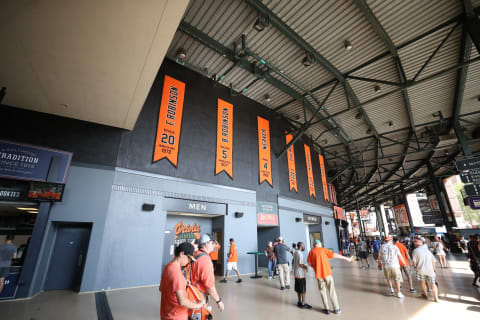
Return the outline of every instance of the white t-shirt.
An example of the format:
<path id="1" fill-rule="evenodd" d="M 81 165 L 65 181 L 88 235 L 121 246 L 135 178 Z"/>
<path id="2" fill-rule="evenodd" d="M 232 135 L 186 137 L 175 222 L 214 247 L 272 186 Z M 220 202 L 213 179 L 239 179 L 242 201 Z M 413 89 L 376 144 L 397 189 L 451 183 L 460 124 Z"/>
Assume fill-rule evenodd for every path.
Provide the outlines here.
<path id="1" fill-rule="evenodd" d="M 388 244 L 381 246 L 380 250 L 382 263 L 384 268 L 400 268 L 399 259 L 399 255 L 401 255 L 400 251 L 399 250 L 395 245 L 386 243 Z"/>
<path id="2" fill-rule="evenodd" d="M 305 269 L 299 266 L 302 264 L 305 264 L 304 260 L 304 256 L 300 250 L 295 250 L 294 255 L 294 264 L 293 266 L 294 270 L 294 274 L 295 278 L 305 278 Z"/>
<path id="3" fill-rule="evenodd" d="M 431 276 L 435 275 L 433 264 L 435 262 L 435 258 L 426 245 L 424 245 L 415 249 L 412 254 L 412 259 L 416 267 L 417 273 L 424 275 Z"/>

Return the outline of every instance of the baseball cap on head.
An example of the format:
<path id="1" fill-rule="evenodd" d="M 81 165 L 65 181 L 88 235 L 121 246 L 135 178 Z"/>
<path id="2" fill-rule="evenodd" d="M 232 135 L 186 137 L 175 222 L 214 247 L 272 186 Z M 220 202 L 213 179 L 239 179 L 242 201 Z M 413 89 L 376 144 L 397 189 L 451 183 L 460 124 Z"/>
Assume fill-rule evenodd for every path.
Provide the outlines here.
<path id="1" fill-rule="evenodd" d="M 320 244 L 322 242 L 320 240 L 316 239 L 315 239 L 314 243 L 316 244 Z"/>
<path id="2" fill-rule="evenodd" d="M 212 239 L 210 235 L 208 234 L 203 234 L 200 239 L 199 243 L 202 244 L 204 244 L 210 241 L 212 241 Z"/>
<path id="3" fill-rule="evenodd" d="M 389 236 L 385 236 L 384 239 L 385 241 L 389 241 L 393 239 Z"/>
<path id="4" fill-rule="evenodd" d="M 175 250 L 175 255 L 177 256 L 182 252 L 187 256 L 193 260 L 195 260 L 193 254 L 194 256 L 194 247 L 191 243 L 187 242 L 182 242 L 184 243 L 180 243 Z"/>
<path id="5" fill-rule="evenodd" d="M 414 238 L 414 239 L 422 241 L 424 244 L 425 242 L 425 238 L 419 235 L 416 235 Z"/>
<path id="6" fill-rule="evenodd" d="M 280 236 L 277 238 L 279 241 L 283 241 L 284 240 L 282 236 Z"/>

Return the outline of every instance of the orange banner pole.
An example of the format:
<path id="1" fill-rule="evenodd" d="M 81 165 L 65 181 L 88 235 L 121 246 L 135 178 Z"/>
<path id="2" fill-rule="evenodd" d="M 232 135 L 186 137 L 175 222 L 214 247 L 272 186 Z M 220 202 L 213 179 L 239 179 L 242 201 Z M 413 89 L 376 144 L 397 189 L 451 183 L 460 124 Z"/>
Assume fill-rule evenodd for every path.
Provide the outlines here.
<path id="1" fill-rule="evenodd" d="M 215 175 L 219 174 L 220 172 L 225 171 L 228 176 L 233 180 L 233 105 L 223 100 L 218 99 L 217 128 L 217 138 L 216 161 Z"/>
<path id="2" fill-rule="evenodd" d="M 314 182 L 313 171 L 311 159 L 311 156 L 310 147 L 304 144 L 306 162 L 307 174 L 308 179 L 309 195 L 315 197 L 316 199 L 316 194 Z"/>
<path id="3" fill-rule="evenodd" d="M 329 202 L 328 187 L 325 170 L 324 159 L 322 155 L 320 153 L 319 155 L 319 159 L 321 172 L 322 182 L 322 186 L 324 195 L 324 199 Z"/>
<path id="4" fill-rule="evenodd" d="M 289 175 L 289 190 L 293 190 L 294 189 L 297 193 L 298 192 L 297 183 L 296 172 L 295 161 L 294 148 L 293 143 L 287 150 L 288 167 Z M 288 134 L 287 136 L 286 134 L 286 144 L 288 145 L 289 142 L 293 139 L 293 135 L 292 134 Z"/>
<path id="5" fill-rule="evenodd" d="M 271 162 L 270 139 L 269 121 L 257 115 L 258 129 L 258 136 L 259 170 L 259 182 L 260 184 L 266 181 L 273 187 L 273 183 L 271 167 Z"/>
<path id="6" fill-rule="evenodd" d="M 157 128 L 157 132 L 154 151 L 153 162 L 166 158 L 176 167 L 178 162 L 179 143 L 182 119 L 185 88 L 185 83 L 184 83 L 166 75 L 165 77 L 161 103 Z"/>

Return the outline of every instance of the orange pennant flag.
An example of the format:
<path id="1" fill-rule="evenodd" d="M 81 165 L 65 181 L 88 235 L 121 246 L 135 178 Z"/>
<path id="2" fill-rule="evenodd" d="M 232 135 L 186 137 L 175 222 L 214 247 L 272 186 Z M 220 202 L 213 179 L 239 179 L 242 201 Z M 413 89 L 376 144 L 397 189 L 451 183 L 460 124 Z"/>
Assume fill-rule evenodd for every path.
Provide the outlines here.
<path id="1" fill-rule="evenodd" d="M 233 109 L 233 105 L 225 101 L 218 99 L 217 128 L 217 139 L 216 162 L 216 168 L 215 175 L 219 174 L 220 172 L 225 171 L 229 177 L 233 179 Z"/>
<path id="2" fill-rule="evenodd" d="M 260 184 L 266 181 L 273 187 L 273 183 L 271 167 L 271 159 L 270 142 L 269 121 L 257 115 L 258 129 L 258 133 L 259 167 L 259 182 Z"/>
<path id="3" fill-rule="evenodd" d="M 297 193 L 298 192 L 297 183 L 296 173 L 295 160 L 294 149 L 294 145 L 292 144 L 287 150 L 288 167 L 289 175 L 289 190 L 293 190 L 294 189 Z M 286 134 L 286 144 L 288 145 L 289 142 L 293 139 L 293 135 L 292 134 L 288 134 L 287 136 Z"/>
<path id="4" fill-rule="evenodd" d="M 314 184 L 313 171 L 311 159 L 311 156 L 310 147 L 304 144 L 306 162 L 307 174 L 308 179 L 309 195 L 314 197 L 316 198 L 315 186 Z"/>
<path id="5" fill-rule="evenodd" d="M 328 188 L 325 169 L 324 160 L 323 156 L 320 154 L 319 155 L 319 159 L 321 172 L 322 182 L 322 186 L 324 195 L 324 199 L 327 201 L 329 201 Z"/>
<path id="6" fill-rule="evenodd" d="M 185 83 L 184 83 L 166 75 L 165 77 L 161 103 L 160 108 L 156 139 L 154 153 L 153 162 L 166 158 L 177 168 L 179 144 L 183 111 L 183 107 L 185 88 Z"/>

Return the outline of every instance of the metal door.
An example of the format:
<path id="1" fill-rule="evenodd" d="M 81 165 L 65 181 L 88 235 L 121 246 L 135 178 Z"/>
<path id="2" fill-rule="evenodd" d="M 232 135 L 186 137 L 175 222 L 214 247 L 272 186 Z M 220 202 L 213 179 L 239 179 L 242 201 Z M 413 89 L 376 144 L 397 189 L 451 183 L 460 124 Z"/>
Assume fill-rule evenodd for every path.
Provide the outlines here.
<path id="1" fill-rule="evenodd" d="M 79 291 L 80 287 L 88 248 L 91 230 L 91 226 L 85 226 L 63 225 L 56 225 L 56 237 L 45 286 L 45 290 L 61 290 L 70 289 Z"/>

